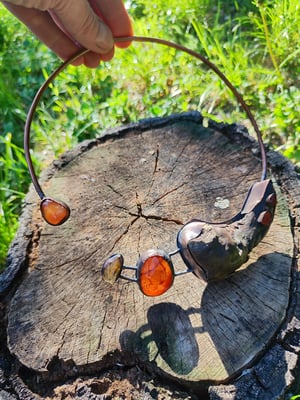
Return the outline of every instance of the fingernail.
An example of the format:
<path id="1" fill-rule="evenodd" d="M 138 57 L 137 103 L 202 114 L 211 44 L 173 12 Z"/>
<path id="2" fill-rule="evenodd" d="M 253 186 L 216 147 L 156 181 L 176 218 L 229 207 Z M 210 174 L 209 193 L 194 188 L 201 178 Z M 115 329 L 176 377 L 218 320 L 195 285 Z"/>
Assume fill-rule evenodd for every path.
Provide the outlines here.
<path id="1" fill-rule="evenodd" d="M 98 34 L 96 38 L 96 44 L 99 49 L 102 53 L 106 53 L 112 49 L 114 45 L 113 36 L 110 30 L 105 24 L 101 23 L 100 22 L 99 27 Z"/>

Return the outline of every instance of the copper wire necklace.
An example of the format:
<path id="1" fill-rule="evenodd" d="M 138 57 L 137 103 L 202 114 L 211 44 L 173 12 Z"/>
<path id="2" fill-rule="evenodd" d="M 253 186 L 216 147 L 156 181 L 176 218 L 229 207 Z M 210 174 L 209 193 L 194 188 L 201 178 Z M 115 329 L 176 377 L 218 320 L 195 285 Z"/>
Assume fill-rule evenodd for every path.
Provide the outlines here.
<path id="1" fill-rule="evenodd" d="M 248 260 L 249 254 L 254 247 L 258 245 L 267 232 L 273 220 L 276 204 L 276 194 L 271 180 L 267 178 L 267 167 L 266 154 L 260 130 L 252 113 L 242 96 L 220 70 L 210 61 L 197 52 L 176 43 L 156 38 L 137 36 L 115 38 L 115 42 L 133 41 L 155 43 L 173 48 L 184 52 L 201 61 L 216 73 L 219 77 L 232 92 L 249 119 L 256 133 L 260 150 L 262 170 L 260 181 L 253 184 L 247 194 L 241 209 L 237 215 L 226 221 L 219 223 L 207 222 L 197 219 L 190 220 L 180 229 L 177 235 L 177 249 L 170 254 L 160 249 L 150 249 L 140 256 L 135 266 L 125 266 L 123 256 L 119 254 L 113 254 L 104 263 L 101 269 L 102 276 L 105 281 L 113 284 L 120 278 L 137 283 L 145 296 L 158 296 L 163 294 L 171 287 L 176 276 L 192 272 L 198 277 L 208 282 L 214 280 L 226 278 Z M 42 85 L 36 94 L 27 115 L 24 132 L 24 150 L 29 170 L 34 187 L 41 200 L 40 206 L 41 214 L 48 224 L 57 226 L 62 224 L 70 217 L 70 208 L 63 202 L 46 196 L 40 185 L 34 169 L 30 153 L 30 133 L 33 117 L 40 100 L 44 92 L 59 73 L 76 60 L 88 52 L 88 50 L 80 50 L 77 54 L 68 59 L 55 70 Z M 171 257 L 178 253 L 180 254 L 187 268 L 183 271 L 175 272 Z M 135 275 L 133 278 L 123 274 L 123 270 L 133 270 Z"/>

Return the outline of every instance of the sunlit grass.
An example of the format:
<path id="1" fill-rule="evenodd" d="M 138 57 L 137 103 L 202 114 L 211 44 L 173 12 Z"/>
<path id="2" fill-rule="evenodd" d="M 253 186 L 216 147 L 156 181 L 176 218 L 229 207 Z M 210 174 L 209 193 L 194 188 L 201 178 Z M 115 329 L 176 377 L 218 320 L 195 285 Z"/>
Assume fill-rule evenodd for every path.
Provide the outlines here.
<path id="1" fill-rule="evenodd" d="M 28 186 L 29 179 L 26 167 L 26 163 L 23 150 L 16 145 L 12 143 L 12 135 L 8 133 L 4 137 L 0 137 L 0 148 L 1 152 L 0 159 L 0 230 L 1 234 L 0 247 L 0 265 L 3 265 L 5 260 L 8 247 L 15 234 L 21 209 L 21 204 Z"/>

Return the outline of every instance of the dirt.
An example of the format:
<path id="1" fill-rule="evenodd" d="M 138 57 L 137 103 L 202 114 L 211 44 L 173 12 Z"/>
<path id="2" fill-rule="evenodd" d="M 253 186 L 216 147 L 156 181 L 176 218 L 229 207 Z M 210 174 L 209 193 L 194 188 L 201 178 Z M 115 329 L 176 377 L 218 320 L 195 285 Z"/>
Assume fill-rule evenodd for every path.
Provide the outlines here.
<path id="1" fill-rule="evenodd" d="M 79 378 L 72 382 L 57 387 L 50 393 L 43 397 L 46 400 L 78 400 L 82 399 L 93 400 L 140 400 L 170 400 L 174 399 L 181 400 L 195 400 L 200 398 L 195 395 L 191 395 L 181 390 L 177 390 L 166 386 L 162 386 L 153 380 L 145 373 L 137 367 L 133 367 L 125 371 L 112 371 L 104 373 L 101 377 L 87 378 L 89 379 Z"/>

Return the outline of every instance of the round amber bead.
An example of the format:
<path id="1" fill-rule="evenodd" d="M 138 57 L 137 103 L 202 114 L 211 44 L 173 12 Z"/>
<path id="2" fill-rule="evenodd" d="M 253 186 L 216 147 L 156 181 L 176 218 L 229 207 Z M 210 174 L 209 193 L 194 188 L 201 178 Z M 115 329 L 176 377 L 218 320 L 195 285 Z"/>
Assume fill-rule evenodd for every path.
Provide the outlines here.
<path id="1" fill-rule="evenodd" d="M 140 259 L 137 266 L 137 278 L 140 288 L 144 295 L 153 297 L 161 295 L 164 293 L 172 286 L 174 278 L 174 269 L 171 261 L 168 255 L 162 251 L 158 250 L 151 250 L 144 254 Z"/>
<path id="2" fill-rule="evenodd" d="M 45 220 L 48 224 L 56 226 L 62 224 L 69 218 L 70 214 L 70 210 L 68 206 L 64 203 L 50 198 L 44 198 L 41 203 L 40 207 L 42 215 Z"/>

